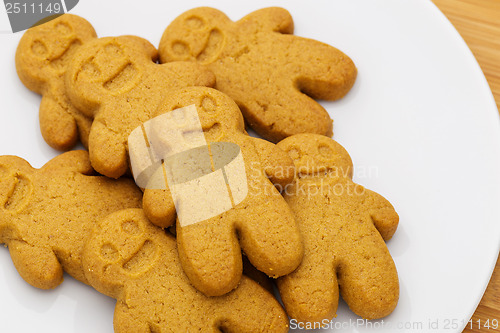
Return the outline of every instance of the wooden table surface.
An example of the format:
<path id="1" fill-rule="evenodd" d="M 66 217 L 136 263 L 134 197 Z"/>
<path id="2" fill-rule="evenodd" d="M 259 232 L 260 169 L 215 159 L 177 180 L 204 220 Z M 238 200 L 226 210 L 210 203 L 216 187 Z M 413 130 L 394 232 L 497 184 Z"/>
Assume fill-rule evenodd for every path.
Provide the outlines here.
<path id="1" fill-rule="evenodd" d="M 495 98 L 498 109 L 500 110 L 500 0 L 432 0 L 452 23 L 468 45 L 475 56 L 485 75 Z M 500 258 L 497 263 L 489 284 L 483 297 L 470 322 L 463 332 L 472 333 L 500 332 Z M 496 318 L 499 327 L 495 330 L 490 323 Z M 489 320 L 490 328 L 483 325 Z"/>

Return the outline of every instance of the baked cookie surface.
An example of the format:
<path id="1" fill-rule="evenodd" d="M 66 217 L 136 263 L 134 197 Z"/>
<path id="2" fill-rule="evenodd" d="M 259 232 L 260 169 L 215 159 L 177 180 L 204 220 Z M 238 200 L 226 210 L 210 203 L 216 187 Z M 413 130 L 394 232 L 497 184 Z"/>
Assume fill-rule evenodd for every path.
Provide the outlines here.
<path id="1" fill-rule="evenodd" d="M 47 162 L 41 169 L 34 169 L 23 159 L 13 156 L 0 156 L 0 242 L 7 245 L 16 268 L 25 281 L 36 287 L 44 289 L 54 288 L 62 282 L 63 270 L 78 280 L 87 283 L 81 265 L 81 250 L 95 223 L 112 212 L 126 208 L 141 207 L 142 193 L 132 180 L 128 179 L 113 180 L 102 176 L 95 176 L 90 164 L 87 151 L 75 150 L 60 155 Z"/>
<path id="2" fill-rule="evenodd" d="M 243 277 L 237 288 L 228 294 L 217 297 L 207 297 L 193 287 L 182 269 L 174 238 L 149 222 L 141 209 L 127 209 L 109 215 L 95 228 L 84 250 L 84 264 L 86 275 L 91 285 L 104 294 L 117 299 L 114 317 L 114 328 L 116 333 L 143 332 L 249 332 L 288 332 L 288 318 L 275 297 L 248 277 Z"/>
<path id="3" fill-rule="evenodd" d="M 276 142 L 296 133 L 314 133 L 332 136 L 332 121 L 326 110 L 312 98 L 334 100 L 344 97 L 354 83 L 357 73 L 356 67 L 349 57 L 336 48 L 317 41 L 292 35 L 293 31 L 293 19 L 285 9 L 274 7 L 261 9 L 253 12 L 236 22 L 231 21 L 222 11 L 207 7 L 201 7 L 187 11 L 175 19 L 165 30 L 159 46 L 159 54 L 161 62 L 178 61 L 193 61 L 204 65 L 216 75 L 217 79 L 215 88 L 225 93 L 235 100 L 240 108 L 247 123 L 259 134 L 266 139 Z"/>
<path id="4" fill-rule="evenodd" d="M 229 184 L 240 184 L 246 191 L 239 201 L 229 204 L 228 209 L 214 216 L 189 225 L 182 225 L 177 209 L 191 198 L 188 192 L 184 198 L 177 196 L 175 203 L 170 181 L 163 180 L 166 189 L 145 188 L 143 205 L 146 214 L 152 222 L 161 227 L 168 227 L 176 222 L 176 228 L 180 259 L 186 273 L 195 287 L 207 295 L 221 295 L 235 288 L 241 276 L 242 266 L 242 249 L 254 267 L 270 276 L 276 277 L 291 273 L 301 262 L 303 248 L 299 230 L 291 211 L 275 186 L 284 187 L 293 180 L 294 172 L 292 160 L 272 143 L 248 136 L 244 129 L 243 117 L 234 101 L 226 95 L 214 89 L 203 87 L 189 87 L 172 92 L 166 97 L 157 111 L 158 115 L 165 114 L 184 106 L 195 105 L 198 113 L 200 124 L 212 155 L 219 143 L 231 143 L 241 151 L 244 168 L 238 179 L 229 180 Z M 199 201 L 186 208 L 195 212 L 209 210 L 212 206 Z M 223 200 L 222 191 L 217 192 L 218 188 L 210 187 L 206 196 Z M 219 171 L 224 167 L 215 165 L 213 172 Z M 166 140 L 164 150 L 168 151 L 170 142 Z M 195 158 L 193 165 L 200 162 L 200 158 Z M 195 191 L 201 186 L 194 186 Z"/>
<path id="5" fill-rule="evenodd" d="M 302 263 L 293 273 L 278 279 L 278 287 L 288 315 L 302 322 L 320 322 L 324 319 L 332 319 L 336 312 L 340 293 L 353 312 L 366 319 L 374 319 L 386 316 L 392 312 L 397 304 L 399 296 L 399 282 L 395 265 L 384 241 L 390 239 L 396 230 L 399 220 L 398 215 L 391 204 L 382 196 L 355 183 L 351 180 L 353 170 L 352 161 L 345 149 L 333 140 L 323 136 L 311 134 L 299 134 L 288 138 L 276 144 L 294 159 L 296 170 L 296 181 L 284 191 L 285 199 L 293 211 L 304 239 L 305 254 Z"/>

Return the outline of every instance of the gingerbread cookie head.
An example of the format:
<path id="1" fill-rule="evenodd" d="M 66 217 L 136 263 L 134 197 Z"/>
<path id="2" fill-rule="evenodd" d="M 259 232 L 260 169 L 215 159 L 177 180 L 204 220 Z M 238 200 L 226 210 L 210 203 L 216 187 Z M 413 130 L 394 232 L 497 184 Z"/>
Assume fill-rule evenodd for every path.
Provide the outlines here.
<path id="1" fill-rule="evenodd" d="M 101 292 L 117 299 L 114 321 L 115 332 L 175 332 L 195 330 L 206 331 L 227 331 L 250 332 L 260 331 L 273 332 L 286 332 L 288 327 L 286 315 L 274 297 L 252 280 L 244 278 L 238 288 L 223 297 L 207 297 L 192 287 L 181 268 L 174 238 L 151 224 L 140 209 L 127 209 L 109 215 L 96 226 L 83 251 L 85 272 L 91 285 Z"/>
<path id="2" fill-rule="evenodd" d="M 346 150 L 339 144 L 333 140 L 327 137 L 306 134 L 293 136 L 295 138 L 280 142 L 279 147 L 286 152 L 294 161 L 296 173 L 298 178 L 316 178 L 340 176 L 352 178 L 353 168 L 352 161 Z"/>
<path id="3" fill-rule="evenodd" d="M 91 268 L 86 275 L 89 279 L 90 284 L 98 286 L 101 293 L 108 294 L 114 290 L 119 290 L 124 287 L 128 280 L 133 280 L 143 276 L 154 268 L 160 258 L 160 251 L 162 247 L 158 242 L 158 237 L 154 237 L 150 234 L 151 230 L 146 219 L 136 217 L 141 215 L 137 212 L 129 216 L 123 211 L 100 222 L 99 231 L 94 233 L 86 247 L 94 252 L 85 255 L 85 265 Z"/>
<path id="4" fill-rule="evenodd" d="M 90 23 L 84 19 L 78 16 L 70 14 L 65 14 L 55 19 L 43 24 L 27 30 L 21 39 L 16 52 L 16 64 L 19 76 L 23 83 L 30 89 L 39 93 L 43 93 L 43 85 L 48 81 L 56 79 L 62 75 L 66 69 L 68 63 L 72 56 L 81 44 L 97 37 L 95 31 Z"/>
<path id="5" fill-rule="evenodd" d="M 85 47 L 82 53 L 74 59 L 71 65 L 71 69 L 67 75 L 67 80 L 71 86 L 70 93 L 71 99 L 90 116 L 94 116 L 93 110 L 105 100 L 126 93 L 137 86 L 145 73 L 145 68 L 152 60 L 156 52 L 154 47 L 147 41 L 139 37 L 124 36 L 120 37 L 106 37 L 94 41 Z"/>
<path id="6" fill-rule="evenodd" d="M 197 111 L 198 116 L 203 134 L 207 142 L 215 142 L 229 140 L 236 135 L 246 134 L 243 117 L 238 107 L 230 97 L 214 89 L 202 87 L 188 87 L 171 92 L 172 98 L 168 97 L 164 99 L 157 109 L 155 115 L 165 114 L 182 106 L 194 105 Z"/>
<path id="7" fill-rule="evenodd" d="M 176 19 L 171 25 L 171 29 L 179 32 L 171 38 L 165 34 L 162 40 L 164 46 L 162 56 L 163 63 L 168 59 L 178 61 L 199 61 L 200 63 L 207 64 L 216 60 L 224 48 L 226 41 L 226 25 L 231 22 L 224 13 L 212 8 L 205 7 L 194 9 Z"/>
<path id="8" fill-rule="evenodd" d="M 302 263 L 294 272 L 278 280 L 278 285 L 282 299 L 290 317 L 302 322 L 316 322 L 332 319 L 335 315 L 340 293 L 353 312 L 366 319 L 374 319 L 386 316 L 392 312 L 397 305 L 399 294 L 399 285 L 396 267 L 383 240 L 389 240 L 396 230 L 399 220 L 398 215 L 391 204 L 380 195 L 352 182 L 352 162 L 345 149 L 331 139 L 316 134 L 298 134 L 281 141 L 278 146 L 289 153 L 295 161 L 297 169 L 303 168 L 304 172 L 299 171 L 296 180 L 283 194 L 289 206 L 293 211 L 304 239 L 305 254 Z"/>
<path id="9" fill-rule="evenodd" d="M 63 270 L 80 281 L 86 282 L 81 266 L 81 252 L 84 242 L 93 226 L 100 217 L 124 208 L 141 206 L 142 193 L 130 179 L 111 180 L 101 176 L 93 176 L 87 152 L 81 150 L 68 152 L 58 156 L 47 163 L 40 169 L 34 169 L 23 159 L 12 156 L 0 156 L 0 188 L 3 192 L 0 196 L 0 241 L 8 246 L 14 264 L 22 277 L 33 286 L 44 289 L 54 288 L 61 283 Z"/>
<path id="10" fill-rule="evenodd" d="M 159 53 L 161 62 L 180 60 L 197 62 L 206 66 L 213 71 L 217 78 L 216 88 L 233 98 L 241 110 L 246 121 L 254 130 L 265 138 L 275 142 L 293 134 L 302 133 L 314 133 L 332 136 L 332 121 L 326 111 L 311 98 L 334 100 L 341 98 L 350 90 L 354 83 L 357 71 L 351 59 L 336 48 L 314 40 L 291 35 L 293 31 L 293 21 L 290 15 L 285 9 L 274 7 L 261 9 L 249 14 L 237 22 L 233 22 L 224 13 L 212 8 L 203 7 L 190 10 L 177 17 L 166 29 L 160 42 Z"/>

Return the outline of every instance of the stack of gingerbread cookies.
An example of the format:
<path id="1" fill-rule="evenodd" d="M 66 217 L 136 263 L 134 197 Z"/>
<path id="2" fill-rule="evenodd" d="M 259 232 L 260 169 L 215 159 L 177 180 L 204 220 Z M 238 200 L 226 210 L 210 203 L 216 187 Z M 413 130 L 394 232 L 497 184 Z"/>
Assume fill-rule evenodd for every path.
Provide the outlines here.
<path id="1" fill-rule="evenodd" d="M 16 268 L 25 281 L 38 288 L 51 289 L 61 284 L 64 272 L 117 300 L 114 322 L 115 332 L 287 332 L 290 318 L 316 328 L 335 318 L 340 293 L 353 312 L 365 319 L 381 318 L 392 312 L 398 302 L 399 286 L 395 265 L 384 242 L 392 237 L 398 225 L 398 215 L 386 199 L 352 181 L 353 164 L 346 150 L 332 139 L 332 120 L 326 110 L 314 99 L 337 100 L 349 92 L 356 78 L 356 68 L 349 57 L 330 45 L 293 35 L 293 19 L 283 8 L 263 8 L 234 22 L 218 9 L 195 8 L 180 15 L 166 28 L 158 48 L 138 36 L 98 37 L 91 24 L 81 17 L 67 14 L 28 30 L 21 39 L 16 54 L 17 73 L 26 87 L 42 95 L 39 113 L 41 135 L 50 146 L 63 152 L 38 170 L 16 156 L 0 156 L 0 180 L 1 196 L 0 241 L 7 245 Z M 192 129 L 172 134 L 166 122 L 151 125 L 154 119 L 177 119 L 177 110 L 194 110 L 198 132 Z M 155 154 L 152 143 L 159 142 L 167 153 L 150 166 L 146 179 L 139 177 L 136 167 Z M 182 151 L 188 160 L 178 158 L 179 144 L 171 137 L 198 143 L 195 148 Z M 206 178 L 217 173 L 227 187 L 206 186 Z M 225 161 L 233 152 L 240 174 Z M 174 182 L 168 168 L 183 171 Z M 261 138 L 249 136 L 246 128 L 252 128 Z M 80 141 L 86 150 L 70 150 Z M 275 292 L 269 283 L 268 276 L 277 283 Z M 221 193 L 229 193 L 227 206 Z M 135 144 L 143 139 L 142 151 Z"/>

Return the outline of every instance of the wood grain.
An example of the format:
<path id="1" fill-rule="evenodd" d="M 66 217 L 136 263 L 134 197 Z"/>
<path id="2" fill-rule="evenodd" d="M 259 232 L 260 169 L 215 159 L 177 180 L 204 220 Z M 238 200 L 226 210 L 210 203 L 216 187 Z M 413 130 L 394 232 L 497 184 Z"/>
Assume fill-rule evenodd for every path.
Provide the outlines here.
<path id="1" fill-rule="evenodd" d="M 475 56 L 485 75 L 495 98 L 498 109 L 500 110 L 500 0 L 433 0 L 438 8 L 444 13 L 464 39 Z M 500 258 L 499 258 L 488 286 L 484 295 L 471 320 L 462 333 L 485 333 L 500 332 Z M 496 330 L 491 326 L 491 322 L 496 319 L 499 326 Z M 490 328 L 484 326 L 489 319 Z"/>

